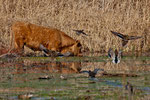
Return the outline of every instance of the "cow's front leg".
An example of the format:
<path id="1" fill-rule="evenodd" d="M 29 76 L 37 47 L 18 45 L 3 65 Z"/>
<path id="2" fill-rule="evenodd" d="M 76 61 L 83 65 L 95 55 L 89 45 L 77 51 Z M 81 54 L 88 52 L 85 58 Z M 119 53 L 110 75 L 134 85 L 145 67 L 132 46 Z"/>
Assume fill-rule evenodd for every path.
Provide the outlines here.
<path id="1" fill-rule="evenodd" d="M 24 42 L 20 39 L 16 39 L 14 45 L 14 50 L 13 48 L 12 53 L 16 53 L 20 55 L 23 55 L 24 51 Z"/>

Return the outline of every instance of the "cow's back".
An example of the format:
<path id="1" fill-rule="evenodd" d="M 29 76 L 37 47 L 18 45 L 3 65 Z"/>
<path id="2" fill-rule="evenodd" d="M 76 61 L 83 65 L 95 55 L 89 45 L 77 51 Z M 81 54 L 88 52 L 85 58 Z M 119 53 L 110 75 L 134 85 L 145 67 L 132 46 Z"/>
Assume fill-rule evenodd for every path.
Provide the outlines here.
<path id="1" fill-rule="evenodd" d="M 59 30 L 52 28 L 48 28 L 41 26 L 40 26 L 33 24 L 25 22 L 17 22 L 13 24 L 12 27 L 12 31 L 14 32 L 15 36 L 15 42 L 20 41 L 27 45 L 30 49 L 31 48 L 35 50 L 39 50 L 39 45 L 41 44 L 45 46 L 47 49 L 48 47 L 48 45 L 50 50 L 51 49 L 49 45 L 50 45 L 54 44 L 58 45 L 57 44 L 59 45 L 61 43 L 61 39 Z"/>
<path id="2" fill-rule="evenodd" d="M 41 41 L 39 42 L 46 41 L 50 41 L 48 40 L 52 38 L 54 41 L 54 38 L 57 38 L 58 41 L 59 36 L 60 38 L 59 32 L 60 31 L 54 28 L 48 28 L 41 26 L 40 26 L 33 24 L 25 22 L 17 22 L 13 24 L 12 27 L 12 31 L 14 32 L 15 36 L 22 36 L 33 41 Z"/>

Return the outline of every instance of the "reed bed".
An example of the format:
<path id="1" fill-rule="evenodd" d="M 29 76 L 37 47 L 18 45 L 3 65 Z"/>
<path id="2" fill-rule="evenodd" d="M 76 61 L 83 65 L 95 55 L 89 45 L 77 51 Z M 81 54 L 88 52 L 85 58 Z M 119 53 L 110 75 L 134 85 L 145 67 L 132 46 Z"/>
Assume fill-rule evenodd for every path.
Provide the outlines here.
<path id="1" fill-rule="evenodd" d="M 70 36 L 81 41 L 84 50 L 88 50 L 93 52 L 98 51 L 103 52 L 107 52 L 110 47 L 115 48 L 121 48 L 121 39 L 111 34 L 110 30 L 116 31 L 124 34 L 129 35 L 143 36 L 143 38 L 134 41 L 130 41 L 127 46 L 123 48 L 125 52 L 137 51 L 141 51 L 145 52 L 150 50 L 150 35 L 149 31 L 150 23 L 150 0 L 0 0 L 0 45 L 4 45 L 6 48 L 10 47 L 11 39 L 11 25 L 16 21 L 25 21 L 33 23 L 39 25 L 43 26 L 48 27 L 52 26 L 63 31 Z M 74 29 L 84 29 L 89 36 L 85 36 L 83 35 L 77 36 L 73 30 Z"/>

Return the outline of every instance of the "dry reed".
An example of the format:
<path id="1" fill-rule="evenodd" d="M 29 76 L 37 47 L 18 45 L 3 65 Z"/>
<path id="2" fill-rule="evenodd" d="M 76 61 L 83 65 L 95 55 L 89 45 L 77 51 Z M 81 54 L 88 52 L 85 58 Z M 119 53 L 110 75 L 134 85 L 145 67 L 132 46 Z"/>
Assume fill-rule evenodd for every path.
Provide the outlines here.
<path id="1" fill-rule="evenodd" d="M 134 41 L 130 41 L 124 49 L 124 51 L 138 51 L 142 50 L 143 52 L 150 50 L 150 35 L 149 31 L 150 23 L 150 5 L 149 7 L 150 1 L 148 0 L 0 0 L 0 42 L 8 48 L 10 44 L 10 28 L 13 22 L 18 21 L 27 21 L 35 24 L 44 26 L 48 27 L 51 26 L 59 29 L 63 31 L 67 34 L 75 39 L 80 40 L 83 46 L 83 49 L 88 49 L 91 51 L 98 51 L 105 52 L 111 47 L 115 48 L 119 48 L 121 44 L 121 40 L 117 37 L 111 34 L 110 30 L 116 31 L 125 34 L 132 35 L 143 36 L 143 39 L 139 39 Z M 86 33 L 91 36 L 77 36 L 72 30 L 75 29 L 84 29 Z"/>

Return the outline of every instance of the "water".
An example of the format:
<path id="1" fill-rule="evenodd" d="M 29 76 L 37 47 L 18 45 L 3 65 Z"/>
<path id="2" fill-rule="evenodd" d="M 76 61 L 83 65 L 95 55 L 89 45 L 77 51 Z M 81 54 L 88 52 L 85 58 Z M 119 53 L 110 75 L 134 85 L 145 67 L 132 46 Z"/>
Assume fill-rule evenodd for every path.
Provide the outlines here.
<path id="1" fill-rule="evenodd" d="M 106 57 L 66 57 L 68 58 L 59 57 L 55 58 L 33 57 L 28 58 L 24 57 L 25 58 L 9 59 L 0 59 L 0 76 L 1 74 L 0 81 L 0 98 L 3 99 L 19 100 L 22 98 L 29 99 L 29 96 L 32 95 L 30 98 L 32 100 L 50 100 L 48 99 L 57 100 L 84 100 L 86 99 L 91 100 L 108 99 L 106 100 L 127 99 L 131 99 L 133 100 L 145 98 L 150 98 L 150 62 L 149 57 L 142 57 L 138 58 L 130 57 L 124 57 L 119 64 L 114 64 Z M 87 73 L 79 73 L 79 71 L 88 70 L 94 70 L 95 68 L 99 68 L 104 69 L 105 73 L 100 71 L 98 73 L 95 78 L 89 78 Z M 130 90 L 124 89 L 128 81 L 133 87 L 133 92 L 131 95 Z"/>

